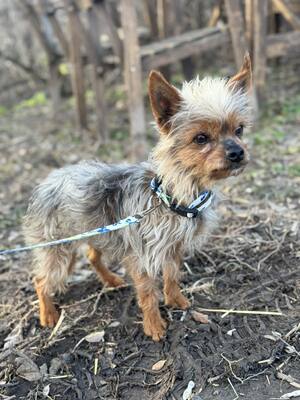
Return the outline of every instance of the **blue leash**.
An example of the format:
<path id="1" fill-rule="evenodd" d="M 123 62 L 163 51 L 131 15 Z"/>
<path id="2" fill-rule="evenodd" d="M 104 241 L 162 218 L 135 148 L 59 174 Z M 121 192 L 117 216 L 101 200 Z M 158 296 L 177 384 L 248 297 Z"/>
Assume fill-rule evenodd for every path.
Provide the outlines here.
<path id="1" fill-rule="evenodd" d="M 49 247 L 63 244 L 67 244 L 76 241 L 83 240 L 87 238 L 122 229 L 131 225 L 140 223 L 143 218 L 154 210 L 163 202 L 173 211 L 182 216 L 189 218 L 195 218 L 205 209 L 210 206 L 214 195 L 211 191 L 205 191 L 200 194 L 197 199 L 192 202 L 188 207 L 183 207 L 172 203 L 172 198 L 163 192 L 160 182 L 154 178 L 151 182 L 151 188 L 158 198 L 158 205 L 152 205 L 153 197 L 150 198 L 151 206 L 147 209 L 136 215 L 130 216 L 115 223 L 89 231 L 65 238 L 47 242 L 40 243 L 32 245 L 10 249 L 6 249 L 0 250 L 0 256 L 9 255 L 21 252 L 30 251 L 36 249 Z"/>
<path id="2" fill-rule="evenodd" d="M 83 240 L 87 238 L 114 231 L 127 227 L 131 225 L 140 223 L 143 218 L 157 208 L 161 204 L 160 202 L 154 206 L 152 205 L 147 209 L 136 215 L 128 217 L 117 222 L 113 224 L 102 227 L 97 228 L 93 230 L 82 233 L 69 237 L 48 242 L 45 242 L 27 246 L 9 249 L 0 250 L 0 256 L 5 255 L 9 255 L 21 252 L 30 251 L 36 249 L 49 247 L 63 244 L 67 244 L 76 241 Z M 152 203 L 152 197 L 151 200 Z"/>

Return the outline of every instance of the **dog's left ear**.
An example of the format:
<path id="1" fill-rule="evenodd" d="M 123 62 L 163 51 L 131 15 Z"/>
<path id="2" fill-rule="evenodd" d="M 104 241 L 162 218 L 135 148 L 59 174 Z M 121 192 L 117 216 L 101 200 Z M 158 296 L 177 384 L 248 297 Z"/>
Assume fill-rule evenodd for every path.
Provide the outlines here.
<path id="1" fill-rule="evenodd" d="M 152 70 L 149 76 L 148 87 L 148 91 L 153 115 L 157 123 L 161 133 L 169 134 L 170 128 L 170 119 L 175 115 L 179 108 L 181 100 L 181 97 L 179 92 L 175 87 L 168 83 L 161 73 L 157 72 L 159 71 Z"/>
<path id="2" fill-rule="evenodd" d="M 228 84 L 230 85 L 234 85 L 237 89 L 242 89 L 247 92 L 251 89 L 252 85 L 252 74 L 251 61 L 250 56 L 248 52 L 246 52 L 242 66 L 238 73 L 229 79 Z"/>

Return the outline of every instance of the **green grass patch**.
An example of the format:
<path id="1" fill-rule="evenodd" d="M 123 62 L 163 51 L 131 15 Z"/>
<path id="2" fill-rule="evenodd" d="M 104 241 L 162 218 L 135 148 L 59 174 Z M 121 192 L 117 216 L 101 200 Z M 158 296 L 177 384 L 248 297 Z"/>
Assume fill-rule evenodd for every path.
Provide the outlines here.
<path id="1" fill-rule="evenodd" d="M 45 93 L 40 91 L 41 92 L 36 92 L 32 97 L 23 101 L 17 105 L 15 106 L 16 110 L 19 110 L 29 108 L 33 108 L 37 106 L 45 105 L 47 103 L 47 99 Z"/>
<path id="2" fill-rule="evenodd" d="M 284 172 L 285 168 L 283 164 L 279 162 L 274 162 L 276 163 L 271 164 L 271 169 L 273 173 L 278 174 L 282 174 Z"/>
<path id="3" fill-rule="evenodd" d="M 259 131 L 253 135 L 254 143 L 256 145 L 266 146 L 272 144 L 273 142 L 271 138 L 266 136 L 266 133 L 263 131 Z"/>
<path id="4" fill-rule="evenodd" d="M 8 111 L 6 107 L 2 106 L 0 106 L 0 117 L 5 115 L 7 112 Z"/>
<path id="5" fill-rule="evenodd" d="M 127 131 L 116 130 L 112 131 L 110 136 L 111 136 L 112 139 L 120 141 L 123 141 L 129 138 L 129 132 Z"/>
<path id="6" fill-rule="evenodd" d="M 300 177 L 300 164 L 293 164 L 295 165 L 290 165 L 288 168 L 288 174 L 291 176 L 296 177 Z"/>

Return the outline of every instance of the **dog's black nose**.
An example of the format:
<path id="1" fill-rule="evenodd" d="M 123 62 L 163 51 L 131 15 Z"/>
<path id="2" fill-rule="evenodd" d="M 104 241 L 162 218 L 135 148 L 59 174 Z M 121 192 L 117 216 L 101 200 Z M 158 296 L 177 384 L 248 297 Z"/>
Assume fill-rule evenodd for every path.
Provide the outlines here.
<path id="1" fill-rule="evenodd" d="M 229 139 L 224 142 L 225 152 L 225 154 L 227 159 L 233 162 L 239 162 L 243 160 L 244 158 L 244 149 L 231 139 Z"/>

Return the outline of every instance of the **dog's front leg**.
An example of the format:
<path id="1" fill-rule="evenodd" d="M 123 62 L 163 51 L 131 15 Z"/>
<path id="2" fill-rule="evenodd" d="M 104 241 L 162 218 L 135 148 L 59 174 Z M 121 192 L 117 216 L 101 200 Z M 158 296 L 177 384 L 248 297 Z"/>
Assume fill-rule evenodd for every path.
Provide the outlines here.
<path id="1" fill-rule="evenodd" d="M 180 266 L 182 261 L 180 257 L 176 255 L 175 259 L 165 265 L 163 269 L 164 293 L 165 305 L 185 310 L 191 306 L 189 301 L 181 292 L 179 284 L 180 278 Z"/>
<path id="2" fill-rule="evenodd" d="M 138 304 L 143 313 L 143 319 L 144 333 L 155 341 L 159 341 L 165 334 L 166 322 L 162 318 L 159 309 L 159 293 L 156 280 L 148 275 L 146 272 L 140 272 L 136 261 L 132 258 L 126 260 L 127 268 L 133 280 L 137 295 Z"/>

